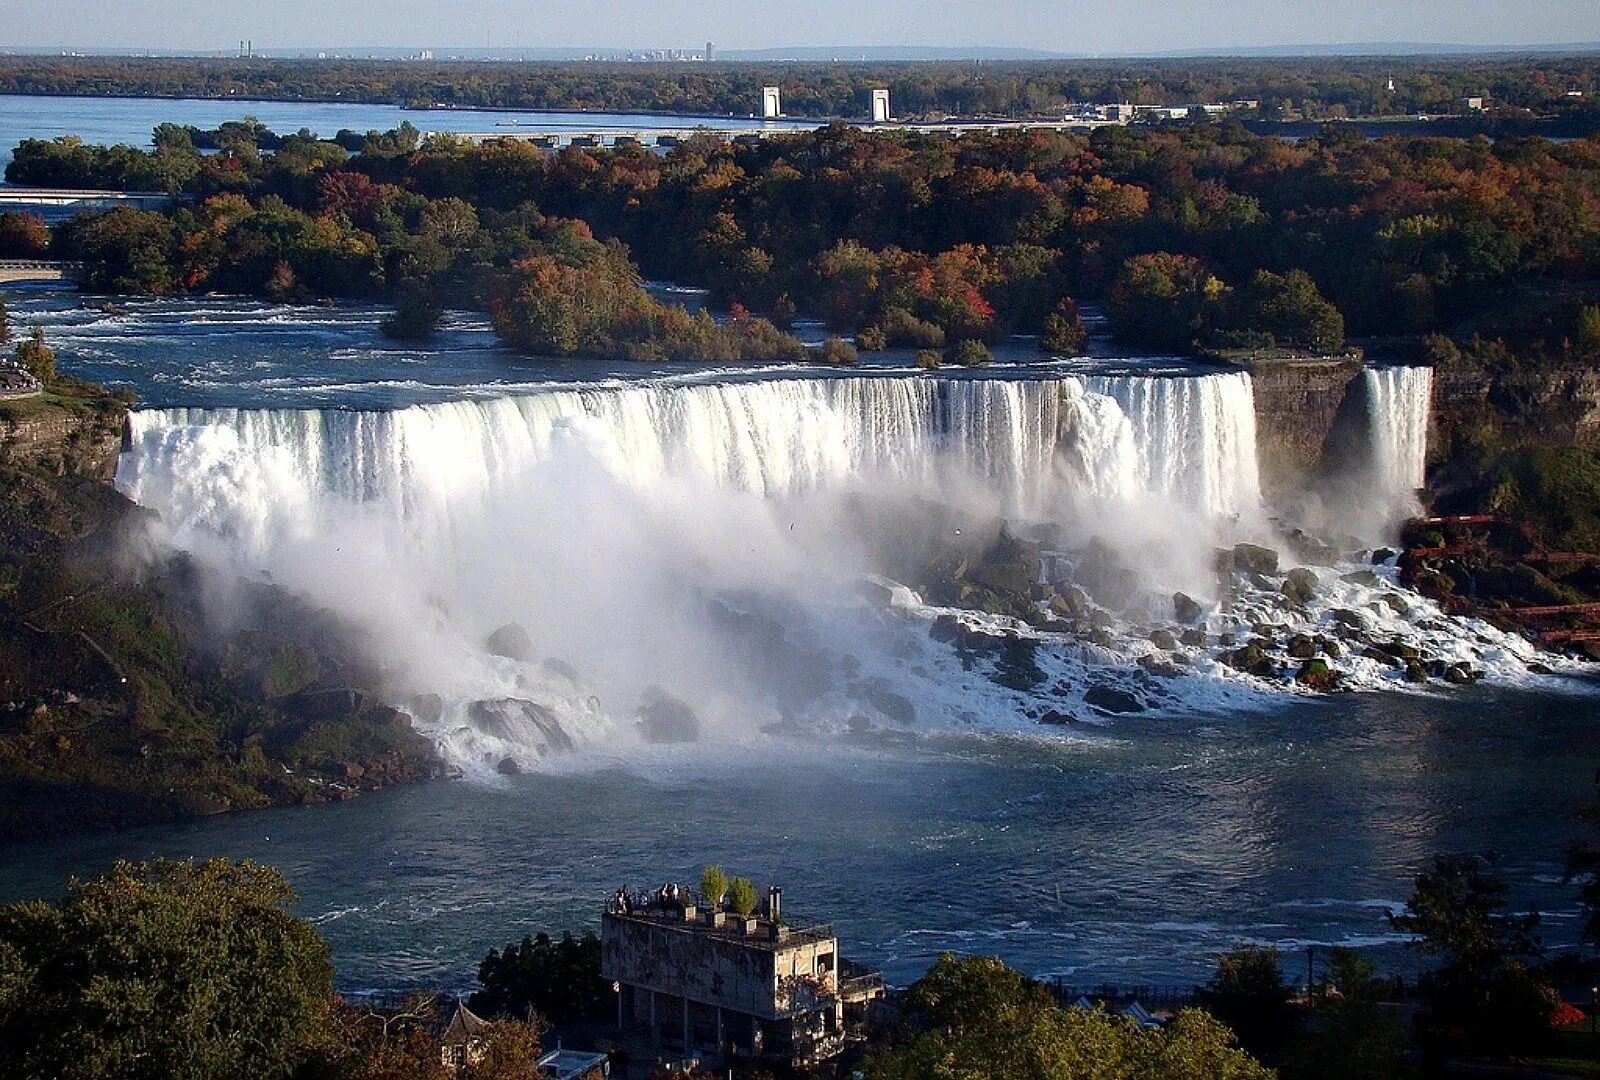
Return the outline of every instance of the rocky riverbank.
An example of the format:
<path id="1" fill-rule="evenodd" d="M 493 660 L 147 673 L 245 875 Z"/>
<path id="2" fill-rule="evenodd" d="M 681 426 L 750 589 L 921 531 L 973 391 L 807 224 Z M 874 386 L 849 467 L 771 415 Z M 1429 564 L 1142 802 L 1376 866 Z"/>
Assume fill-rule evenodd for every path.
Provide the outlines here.
<path id="1" fill-rule="evenodd" d="M 260 806 L 345 799 L 363 790 L 441 775 L 439 760 L 402 714 L 379 703 L 371 691 L 382 679 L 330 617 L 269 586 L 246 590 L 247 601 L 224 626 L 203 609 L 204 584 L 186 559 L 141 557 L 145 514 L 110 487 L 127 403 L 94 388 L 79 384 L 9 407 L 0 428 L 0 725 L 0 840 L 95 828 L 120 827 Z"/>

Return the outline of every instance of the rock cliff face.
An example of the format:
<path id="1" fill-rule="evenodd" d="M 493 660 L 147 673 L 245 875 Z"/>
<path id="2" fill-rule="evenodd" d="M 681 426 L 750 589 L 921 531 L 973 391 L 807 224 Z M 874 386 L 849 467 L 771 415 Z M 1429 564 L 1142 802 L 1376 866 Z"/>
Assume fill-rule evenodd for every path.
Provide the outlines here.
<path id="1" fill-rule="evenodd" d="M 1503 371 L 1491 375 L 1473 365 L 1452 365 L 1436 368 L 1434 387 L 1434 421 L 1429 443 L 1436 457 L 1449 454 L 1460 436 L 1492 433 L 1495 441 L 1508 446 L 1600 448 L 1600 372 L 1580 366 Z"/>
<path id="2" fill-rule="evenodd" d="M 1257 448 L 1263 493 L 1269 500 L 1282 496 L 1292 496 L 1322 477 L 1342 456 L 1347 433 L 1364 418 L 1365 406 L 1362 380 L 1363 362 L 1355 357 L 1250 361 L 1257 425 Z"/>
<path id="3" fill-rule="evenodd" d="M 38 469 L 60 476 L 74 476 L 110 482 L 114 477 L 123 438 L 127 408 L 121 401 L 111 397 L 59 399 L 37 396 L 6 403 L 0 410 L 0 464 Z"/>

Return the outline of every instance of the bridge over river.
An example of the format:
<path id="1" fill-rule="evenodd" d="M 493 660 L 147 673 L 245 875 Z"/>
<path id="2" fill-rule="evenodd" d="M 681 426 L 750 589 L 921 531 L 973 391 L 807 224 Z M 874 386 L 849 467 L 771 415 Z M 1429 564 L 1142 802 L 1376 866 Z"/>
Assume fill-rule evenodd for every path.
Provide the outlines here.
<path id="1" fill-rule="evenodd" d="M 159 192 L 97 190 L 35 187 L 0 185 L 0 209 L 41 207 L 81 209 L 110 209 L 123 206 L 152 210 L 166 209 L 180 196 Z"/>
<path id="2" fill-rule="evenodd" d="M 52 260 L 13 260 L 0 260 L 0 283 L 39 281 L 76 281 L 81 277 L 84 267 L 84 263 Z"/>

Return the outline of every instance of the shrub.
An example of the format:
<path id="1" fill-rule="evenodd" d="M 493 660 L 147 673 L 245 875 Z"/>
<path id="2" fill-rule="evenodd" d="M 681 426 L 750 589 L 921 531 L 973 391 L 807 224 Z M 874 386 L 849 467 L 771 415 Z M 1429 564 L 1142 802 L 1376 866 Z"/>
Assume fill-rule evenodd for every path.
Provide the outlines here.
<path id="1" fill-rule="evenodd" d="M 918 350 L 915 359 L 916 366 L 920 369 L 927 370 L 936 370 L 940 368 L 941 360 L 939 352 L 932 349 Z"/>
<path id="2" fill-rule="evenodd" d="M 830 336 L 824 342 L 819 352 L 820 358 L 824 363 L 840 366 L 854 365 L 858 359 L 857 348 L 839 336 Z"/>
<path id="3" fill-rule="evenodd" d="M 888 343 L 884 330 L 878 325 L 869 325 L 857 332 L 855 336 L 856 345 L 861 349 L 870 352 L 881 351 L 887 347 Z"/>
<path id="4" fill-rule="evenodd" d="M 982 342 L 975 340 L 962 340 L 945 351 L 944 359 L 958 365 L 971 367 L 986 364 L 993 358 L 990 351 Z"/>

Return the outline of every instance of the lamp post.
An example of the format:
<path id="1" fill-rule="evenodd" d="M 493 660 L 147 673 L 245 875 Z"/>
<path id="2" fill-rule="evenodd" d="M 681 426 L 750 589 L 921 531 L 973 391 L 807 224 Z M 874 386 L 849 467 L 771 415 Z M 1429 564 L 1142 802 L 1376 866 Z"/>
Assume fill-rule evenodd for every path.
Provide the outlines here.
<path id="1" fill-rule="evenodd" d="M 1600 1011 L 1600 986 L 1591 987 L 1591 1008 L 1590 1012 L 1591 1026 L 1591 1057 L 1595 1057 L 1596 1027 L 1597 1011 Z"/>

